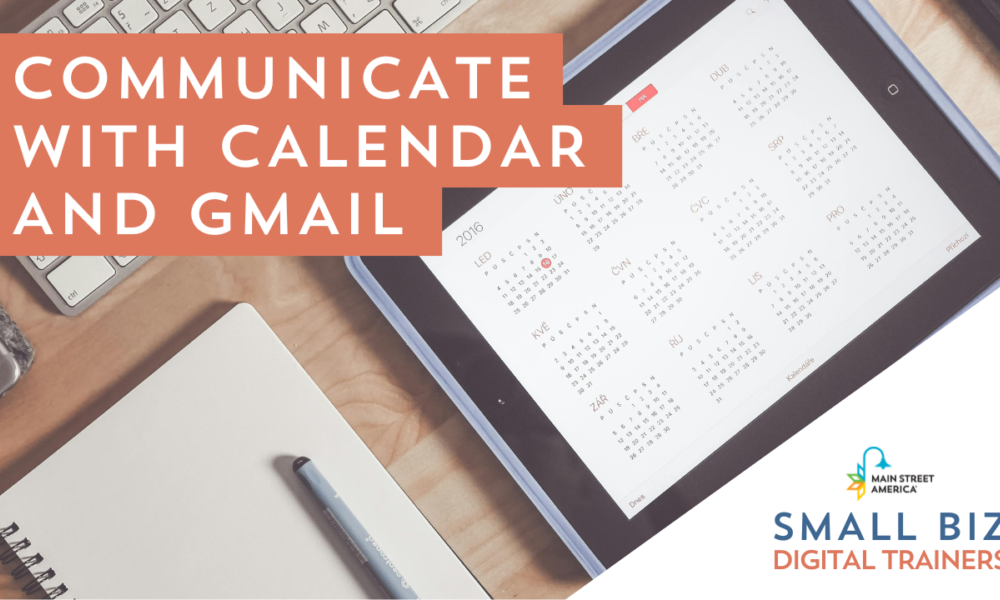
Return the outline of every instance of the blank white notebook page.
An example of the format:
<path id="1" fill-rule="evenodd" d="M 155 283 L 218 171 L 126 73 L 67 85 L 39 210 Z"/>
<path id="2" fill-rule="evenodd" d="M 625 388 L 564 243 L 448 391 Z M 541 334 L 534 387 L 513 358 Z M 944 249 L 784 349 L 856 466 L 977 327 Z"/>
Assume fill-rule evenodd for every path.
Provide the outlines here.
<path id="1" fill-rule="evenodd" d="M 380 592 L 333 534 L 291 470 L 293 458 L 304 454 L 312 459 L 421 597 L 487 597 L 484 591 L 251 306 L 240 304 L 35 470 L 0 497 L 0 522 L 17 522 L 21 529 L 7 541 L 29 538 L 33 545 L 21 555 L 43 554 L 45 561 L 34 570 L 54 569 L 57 576 L 46 584 L 65 583 L 68 597 L 369 597 Z"/>

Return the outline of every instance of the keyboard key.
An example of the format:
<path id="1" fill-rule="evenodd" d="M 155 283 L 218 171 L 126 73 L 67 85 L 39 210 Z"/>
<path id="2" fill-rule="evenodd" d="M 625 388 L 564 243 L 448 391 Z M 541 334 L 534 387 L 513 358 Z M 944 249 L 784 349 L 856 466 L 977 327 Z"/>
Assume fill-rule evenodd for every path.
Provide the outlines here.
<path id="1" fill-rule="evenodd" d="M 230 16 L 235 13 L 236 9 L 230 0 L 191 0 L 188 5 L 206 29 L 211 30 L 215 29 L 225 20 Z"/>
<path id="2" fill-rule="evenodd" d="M 76 0 L 63 9 L 63 13 L 74 27 L 80 27 L 87 21 L 95 16 L 104 6 L 104 0 Z"/>
<path id="3" fill-rule="evenodd" d="M 352 23 L 357 23 L 373 11 L 379 8 L 380 0 L 336 0 L 337 5 L 343 10 Z"/>
<path id="4" fill-rule="evenodd" d="M 117 4 L 113 10 L 114 16 L 126 33 L 139 33 L 151 25 L 158 17 L 154 8 L 145 0 L 123 0 Z"/>
<path id="5" fill-rule="evenodd" d="M 242 14 L 236 19 L 224 28 L 224 33 L 231 34 L 270 33 L 256 16 L 253 12 L 247 11 Z"/>
<path id="6" fill-rule="evenodd" d="M 156 0 L 159 5 L 163 10 L 167 11 L 171 9 L 181 2 L 179 0 Z"/>
<path id="7" fill-rule="evenodd" d="M 118 263 L 119 266 L 124 267 L 133 261 L 138 256 L 113 256 L 114 260 Z"/>
<path id="8" fill-rule="evenodd" d="M 398 24 L 388 11 L 383 11 L 356 32 L 358 33 L 406 33 L 404 29 Z"/>
<path id="9" fill-rule="evenodd" d="M 185 13 L 181 12 L 176 12 L 155 29 L 155 33 L 201 33 L 198 29 Z"/>
<path id="10" fill-rule="evenodd" d="M 118 32 L 107 18 L 103 17 L 99 19 L 92 25 L 81 33 L 118 33 Z"/>
<path id="11" fill-rule="evenodd" d="M 52 264 L 56 260 L 61 257 L 55 256 L 32 256 L 29 257 L 38 269 L 43 270 Z"/>
<path id="12" fill-rule="evenodd" d="M 60 295 L 70 307 L 75 306 L 115 275 L 115 268 L 102 256 L 80 257 L 70 257 L 47 275 L 49 281 Z"/>
<path id="13" fill-rule="evenodd" d="M 303 6 L 296 0 L 259 0 L 257 6 L 271 24 L 277 30 L 282 29 L 289 24 L 292 20 L 303 12 Z"/>
<path id="14" fill-rule="evenodd" d="M 39 34 L 50 33 L 70 33 L 66 27 L 57 17 L 54 17 L 48 21 L 40 28 L 34 32 Z"/>
<path id="15" fill-rule="evenodd" d="M 347 27 L 337 15 L 330 5 L 323 4 L 299 24 L 305 33 L 346 33 Z"/>
<path id="16" fill-rule="evenodd" d="M 422 33 L 452 9 L 459 5 L 460 0 L 395 0 L 394 6 L 412 28 L 418 33 Z"/>

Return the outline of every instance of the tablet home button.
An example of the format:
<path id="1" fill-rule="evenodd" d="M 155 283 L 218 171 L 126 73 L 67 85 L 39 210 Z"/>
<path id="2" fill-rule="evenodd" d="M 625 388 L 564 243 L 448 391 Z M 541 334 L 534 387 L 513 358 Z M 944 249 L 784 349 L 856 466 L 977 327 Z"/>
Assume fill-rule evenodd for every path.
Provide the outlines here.
<path id="1" fill-rule="evenodd" d="M 885 82 L 885 86 L 883 89 L 883 96 L 889 100 L 893 100 L 902 93 L 903 87 L 902 81 L 894 77 L 890 77 Z"/>

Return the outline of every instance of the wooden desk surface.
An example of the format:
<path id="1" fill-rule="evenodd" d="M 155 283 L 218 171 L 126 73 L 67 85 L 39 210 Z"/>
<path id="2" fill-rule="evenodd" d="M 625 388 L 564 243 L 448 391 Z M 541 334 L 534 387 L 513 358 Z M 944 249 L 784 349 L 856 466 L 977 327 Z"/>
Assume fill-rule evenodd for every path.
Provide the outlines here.
<path id="1" fill-rule="evenodd" d="M 160 258 L 154 259 L 79 318 L 60 317 L 14 259 L 0 259 L 0 300 L 37 348 L 36 364 L 25 378 L 0 401 L 0 491 L 7 489 L 176 353 L 236 303 L 244 300 L 254 305 L 329 398 L 490 593 L 496 597 L 566 597 L 588 581 L 587 576 L 495 458 L 352 279 L 341 258 Z M 1000 145 L 1000 57 L 951 0 L 875 0 L 874 4 L 995 147 Z M 571 58 L 634 8 L 641 0 L 481 0 L 448 29 L 469 32 L 564 32 L 567 59 Z M 0 596 L 17 596 L 20 590 L 0 572 Z M 16 0 L 0 0 L 0 16 Z"/>

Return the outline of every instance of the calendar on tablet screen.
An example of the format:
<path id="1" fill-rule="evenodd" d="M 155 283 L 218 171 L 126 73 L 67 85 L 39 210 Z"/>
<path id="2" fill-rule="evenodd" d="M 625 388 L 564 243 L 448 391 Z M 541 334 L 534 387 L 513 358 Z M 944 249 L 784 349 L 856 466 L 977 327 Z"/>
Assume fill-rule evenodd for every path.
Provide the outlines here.
<path id="1" fill-rule="evenodd" d="M 448 228 L 483 227 L 472 244 L 450 246 L 447 230 L 442 256 L 423 260 L 628 517 L 633 516 L 956 256 L 952 240 L 979 235 L 784 2 L 759 3 L 751 16 L 738 1 L 642 75 L 609 102 L 623 106 L 623 187 L 610 189 L 497 190 Z"/>

